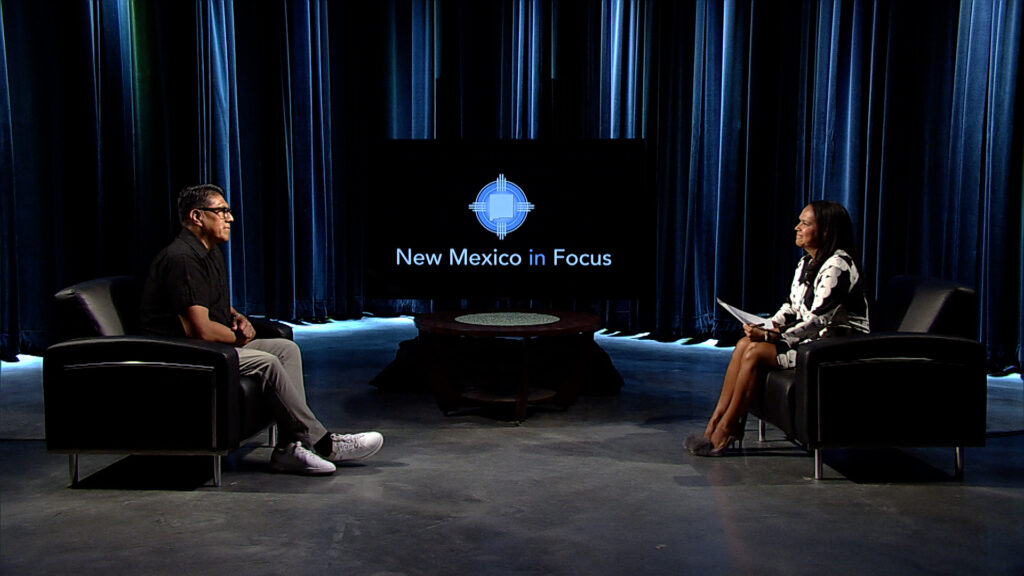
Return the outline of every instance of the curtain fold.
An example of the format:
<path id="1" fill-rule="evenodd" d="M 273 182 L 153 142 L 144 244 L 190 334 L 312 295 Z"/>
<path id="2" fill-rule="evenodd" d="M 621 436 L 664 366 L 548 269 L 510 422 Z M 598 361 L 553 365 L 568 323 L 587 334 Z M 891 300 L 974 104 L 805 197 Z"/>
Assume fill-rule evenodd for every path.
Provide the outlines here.
<path id="1" fill-rule="evenodd" d="M 25 350 L 39 352 L 51 339 L 50 297 L 61 286 L 90 276 L 132 269 L 140 246 L 123 236 L 140 217 L 133 183 L 135 128 L 132 15 L 127 3 L 104 0 L 56 5 L 50 2 L 8 3 L 2 6 L 6 82 L 0 115 L 5 118 L 3 180 L 10 189 L 4 190 L 2 256 L 6 270 L 0 282 L 0 307 L 4 315 L 4 358 Z M 55 21 L 49 17 L 59 9 L 64 17 Z"/>
<path id="2" fill-rule="evenodd" d="M 544 86 L 545 23 L 544 18 L 549 11 L 544 11 L 541 0 L 512 0 L 503 7 L 501 25 L 503 33 L 500 54 L 500 66 L 501 72 L 498 91 L 498 139 L 534 139 L 539 137 L 542 90 Z"/>
<path id="3" fill-rule="evenodd" d="M 294 297 L 290 307 L 284 311 L 284 317 L 325 319 L 333 309 L 333 298 L 328 296 L 333 278 L 333 165 L 331 159 L 330 62 L 328 49 L 329 39 L 325 25 L 327 6 L 325 2 L 291 3 L 287 15 L 287 75 L 282 85 L 284 89 L 285 159 L 288 170 L 289 217 L 282 223 L 291 229 L 285 239 L 290 245 L 290 253 L 286 259 L 294 285 Z"/>
<path id="4" fill-rule="evenodd" d="M 659 227 L 659 244 L 667 247 L 660 259 L 658 333 L 664 336 L 713 334 L 718 323 L 716 296 L 741 295 L 735 288 L 740 282 L 743 258 L 743 194 L 748 133 L 746 118 L 751 5 L 744 3 L 698 3 L 694 12 L 674 13 L 675 18 L 659 18 L 672 27 L 666 30 L 661 42 L 678 42 L 673 31 L 681 25 L 691 28 L 692 48 L 678 56 L 685 59 L 689 54 L 692 64 L 685 66 L 670 59 L 660 72 L 676 89 L 667 96 L 669 126 L 651 126 L 648 131 L 656 140 L 656 148 L 670 152 L 657 158 L 658 190 L 662 212 Z M 677 93 L 689 89 L 689 96 Z M 740 304 L 741 299 L 729 298 Z"/>
<path id="5" fill-rule="evenodd" d="M 246 15 L 238 31 L 233 3 L 225 0 L 196 2 L 198 26 L 197 59 L 199 116 L 197 174 L 200 181 L 216 183 L 224 188 L 235 213 L 232 238 L 226 249 L 233 302 L 241 311 L 290 319 L 324 319 L 334 312 L 334 227 L 330 48 L 327 2 L 288 2 Z M 277 54 L 268 61 L 239 65 L 236 37 L 240 32 L 246 49 L 270 41 Z M 242 109 L 276 121 L 275 125 L 254 124 L 243 128 Z M 272 154 L 277 167 L 269 171 L 260 166 L 262 154 Z M 263 100 L 257 91 L 271 89 L 278 97 Z M 243 139 L 260 142 L 259 149 L 243 143 Z M 268 26 L 273 28 L 273 34 L 262 34 Z"/>
<path id="6" fill-rule="evenodd" d="M 976 24 L 990 29 L 986 64 L 988 72 L 987 90 L 984 95 L 985 109 L 983 142 L 975 157 L 980 165 L 980 234 L 975 273 L 980 301 L 981 339 L 988 344 L 988 353 L 994 368 L 1003 368 L 1016 362 L 1018 367 L 1024 366 L 1024 244 L 1024 195 L 1020 165 L 1021 151 L 1020 134 L 1014 134 L 1014 126 L 1018 124 L 1015 104 L 1021 101 L 1017 83 L 1022 29 L 1024 29 L 1024 10 L 1020 2 L 1000 1 L 993 4 L 988 22 L 983 19 Z"/>
<path id="7" fill-rule="evenodd" d="M 236 216 L 232 229 L 232 241 L 224 252 L 232 301 L 245 313 L 246 275 L 246 197 L 242 179 L 239 128 L 239 115 L 235 37 L 234 7 L 230 0 L 196 0 L 197 27 L 196 66 L 198 78 L 196 99 L 199 106 L 198 114 L 196 171 L 200 183 L 213 183 L 222 187 Z"/>
<path id="8" fill-rule="evenodd" d="M 18 267 L 14 221 L 17 213 L 13 145 L 13 128 L 12 124 L 6 41 L 3 4 L 0 4 L 0 245 L 0 278 L 12 280 Z M 12 359 L 19 348 L 20 321 L 19 306 L 18 283 L 0 279 L 0 357 L 5 360 Z"/>
<path id="9" fill-rule="evenodd" d="M 394 139 L 407 138 L 424 139 L 435 137 L 434 110 L 436 62 L 439 55 L 435 55 L 437 6 L 433 0 L 388 0 L 386 32 L 387 42 L 387 65 L 388 137 Z"/>

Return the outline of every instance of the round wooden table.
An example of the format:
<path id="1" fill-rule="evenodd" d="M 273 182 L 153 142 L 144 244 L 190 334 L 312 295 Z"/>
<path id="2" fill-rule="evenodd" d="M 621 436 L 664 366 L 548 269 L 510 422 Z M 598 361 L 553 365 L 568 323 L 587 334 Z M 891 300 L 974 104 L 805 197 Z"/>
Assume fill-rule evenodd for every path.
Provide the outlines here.
<path id="1" fill-rule="evenodd" d="M 587 345 L 593 343 L 593 335 L 600 325 L 599 319 L 592 314 L 570 311 L 541 311 L 513 310 L 484 312 L 464 311 L 451 311 L 420 315 L 415 318 L 421 341 L 425 346 L 432 388 L 441 410 L 447 414 L 465 405 L 514 404 L 516 421 L 525 420 L 528 405 L 546 403 L 568 406 L 577 398 L 584 372 Z M 481 390 L 458 390 L 448 375 L 453 363 L 467 360 L 458 356 L 457 341 L 465 339 L 518 339 L 522 341 L 518 384 L 514 395 L 497 394 Z M 567 343 L 565 359 L 573 364 L 569 376 L 563 380 L 555 390 L 530 387 L 529 375 L 531 340 L 561 336 Z"/>

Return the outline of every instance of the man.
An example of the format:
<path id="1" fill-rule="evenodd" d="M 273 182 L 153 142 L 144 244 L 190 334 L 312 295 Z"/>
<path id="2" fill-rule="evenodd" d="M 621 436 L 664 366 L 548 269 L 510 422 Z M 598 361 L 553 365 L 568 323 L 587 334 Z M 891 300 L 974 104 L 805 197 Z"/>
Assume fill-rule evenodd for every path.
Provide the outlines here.
<path id="1" fill-rule="evenodd" d="M 289 339 L 254 339 L 255 331 L 249 321 L 231 306 L 224 257 L 218 245 L 228 241 L 233 217 L 222 189 L 215 185 L 205 184 L 182 189 L 177 200 L 178 214 L 182 229 L 176 239 L 158 254 L 151 265 L 141 300 L 141 324 L 144 332 L 165 336 L 198 338 L 202 340 L 232 344 L 237 347 L 240 373 L 258 377 L 265 396 L 277 422 L 280 441 L 271 456 L 270 467 L 278 471 L 305 474 L 331 474 L 337 469 L 333 462 L 364 459 L 375 454 L 383 445 L 383 437 L 376 432 L 347 435 L 329 433 L 306 404 L 300 349 Z"/>

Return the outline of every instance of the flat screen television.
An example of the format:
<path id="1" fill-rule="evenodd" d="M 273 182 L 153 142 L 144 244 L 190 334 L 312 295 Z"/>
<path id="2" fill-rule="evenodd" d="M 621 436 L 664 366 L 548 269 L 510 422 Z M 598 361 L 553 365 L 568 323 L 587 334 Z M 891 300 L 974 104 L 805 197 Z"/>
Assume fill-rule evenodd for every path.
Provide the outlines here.
<path id="1" fill-rule="evenodd" d="M 646 145 L 643 140 L 602 140 L 559 142 L 529 140 L 481 142 L 422 140 L 391 140 L 380 142 L 370 154 L 365 225 L 366 297 L 375 299 L 460 298 L 582 298 L 645 299 L 652 297 L 655 277 L 656 198 L 647 176 Z"/>

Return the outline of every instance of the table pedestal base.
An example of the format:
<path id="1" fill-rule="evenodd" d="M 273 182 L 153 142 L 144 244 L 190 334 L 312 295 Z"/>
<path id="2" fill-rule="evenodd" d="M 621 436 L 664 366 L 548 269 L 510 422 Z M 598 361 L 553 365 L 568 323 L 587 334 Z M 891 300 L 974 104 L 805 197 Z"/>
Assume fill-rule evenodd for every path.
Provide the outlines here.
<path id="1" fill-rule="evenodd" d="M 593 334 L 599 324 L 595 316 L 575 312 L 563 313 L 552 312 L 560 317 L 557 322 L 533 326 L 484 326 L 457 322 L 454 313 L 435 314 L 418 317 L 416 321 L 420 342 L 423 346 L 432 389 L 441 411 L 447 414 L 472 406 L 506 405 L 514 409 L 514 419 L 519 422 L 525 420 L 529 405 L 551 404 L 567 407 L 575 401 L 583 385 L 588 347 L 593 345 Z M 550 374 L 540 374 L 534 365 L 550 367 L 555 361 L 563 368 L 564 376 L 552 379 Z M 538 363 L 537 358 L 546 354 L 545 362 Z M 514 348 L 511 341 L 519 341 Z"/>

